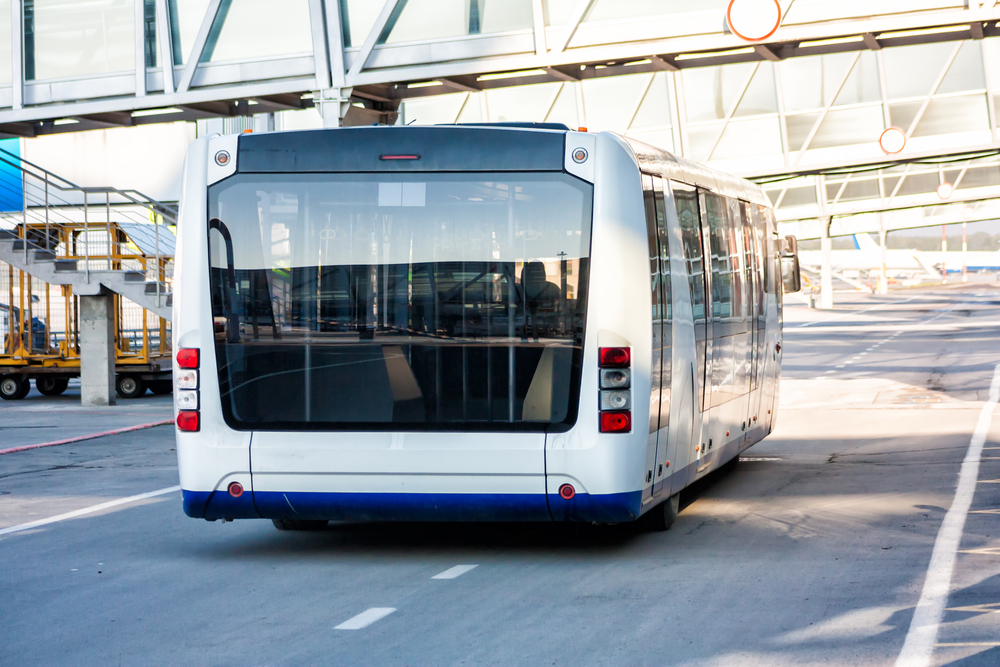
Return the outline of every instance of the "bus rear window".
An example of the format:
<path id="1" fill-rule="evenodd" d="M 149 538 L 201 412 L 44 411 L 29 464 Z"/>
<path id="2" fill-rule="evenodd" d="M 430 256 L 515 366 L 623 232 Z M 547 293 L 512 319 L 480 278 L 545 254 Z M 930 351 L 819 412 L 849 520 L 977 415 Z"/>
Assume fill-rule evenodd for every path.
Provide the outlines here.
<path id="1" fill-rule="evenodd" d="M 211 290 L 223 413 L 233 428 L 267 430 L 491 430 L 564 431 L 575 422 L 579 394 L 593 196 L 592 186 L 563 173 L 509 173 L 498 174 L 240 174 L 209 188 Z"/>

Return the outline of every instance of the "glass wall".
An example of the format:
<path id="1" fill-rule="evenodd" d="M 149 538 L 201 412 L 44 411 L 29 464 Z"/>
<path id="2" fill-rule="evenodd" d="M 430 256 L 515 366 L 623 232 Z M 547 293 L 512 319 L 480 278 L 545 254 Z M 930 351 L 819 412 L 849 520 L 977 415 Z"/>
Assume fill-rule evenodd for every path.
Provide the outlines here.
<path id="1" fill-rule="evenodd" d="M 0 84 L 10 83 L 12 74 L 11 49 L 11 42 L 7 39 L 0 39 Z M 10 35 L 11 6 L 10 4 L 11 0 L 0 0 L 0 35 Z"/>
<path id="2" fill-rule="evenodd" d="M 279 11 L 275 11 L 273 0 L 223 0 L 201 58 L 200 62 L 219 62 L 313 53 L 308 0 L 282 0 Z"/>
<path id="3" fill-rule="evenodd" d="M 84 3 L 67 0 L 24 0 L 24 21 L 25 80 L 48 80 L 134 70 L 134 6 L 130 3 L 117 0 L 94 0 Z M 9 22 L 9 4 L 5 13 Z"/>

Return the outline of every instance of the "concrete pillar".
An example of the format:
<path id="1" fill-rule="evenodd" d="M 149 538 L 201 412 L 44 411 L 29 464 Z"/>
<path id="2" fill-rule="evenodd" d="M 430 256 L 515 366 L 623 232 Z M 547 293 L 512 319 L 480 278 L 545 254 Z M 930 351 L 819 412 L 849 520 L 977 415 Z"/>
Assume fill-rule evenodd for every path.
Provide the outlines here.
<path id="1" fill-rule="evenodd" d="M 886 253 L 886 242 L 887 232 L 885 228 L 884 220 L 881 212 L 878 214 L 880 226 L 880 259 L 881 269 L 879 279 L 878 293 L 884 295 L 888 293 L 887 262 Z"/>
<path id="2" fill-rule="evenodd" d="M 822 233 L 821 242 L 821 303 L 820 307 L 823 309 L 833 309 L 832 281 L 832 241 L 829 234 L 830 228 L 830 218 L 820 219 Z"/>
<path id="3" fill-rule="evenodd" d="M 115 379 L 115 340 L 113 295 L 80 296 L 80 316 L 81 400 L 83 406 L 107 406 L 116 404 Z"/>

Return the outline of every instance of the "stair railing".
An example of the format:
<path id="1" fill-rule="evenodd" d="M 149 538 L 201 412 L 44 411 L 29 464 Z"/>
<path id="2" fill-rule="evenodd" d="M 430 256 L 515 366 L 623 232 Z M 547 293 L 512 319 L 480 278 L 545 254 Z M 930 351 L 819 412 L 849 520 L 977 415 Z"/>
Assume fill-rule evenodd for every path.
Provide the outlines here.
<path id="1" fill-rule="evenodd" d="M 24 261 L 28 262 L 28 217 L 38 218 L 37 213 L 30 212 L 30 203 L 35 202 L 35 208 L 44 208 L 45 250 L 51 245 L 51 218 L 54 208 L 82 212 L 83 224 L 84 255 L 86 279 L 90 279 L 90 230 L 90 196 L 103 194 L 105 199 L 105 232 L 107 240 L 106 265 L 108 270 L 112 270 L 112 257 L 114 245 L 111 216 L 113 197 L 122 203 L 147 210 L 154 227 L 156 270 L 155 274 L 157 307 L 161 307 L 161 287 L 164 277 L 159 228 L 161 222 L 176 224 L 177 208 L 158 201 L 135 189 L 121 190 L 110 187 L 92 187 L 80 186 L 46 169 L 4 149 L 0 149 L 0 161 L 19 172 L 21 182 L 22 212 L 21 236 Z M 82 207 L 59 195 L 74 192 L 82 196 Z M 16 191 L 0 182 L 0 193 L 4 190 L 16 195 Z M 133 211 L 119 210 L 120 214 L 136 220 Z M 67 223 L 72 222 L 63 210 L 58 213 Z M 41 191 L 41 197 L 31 192 L 30 186 Z M 30 183 L 30 177 L 40 182 L 43 187 Z"/>

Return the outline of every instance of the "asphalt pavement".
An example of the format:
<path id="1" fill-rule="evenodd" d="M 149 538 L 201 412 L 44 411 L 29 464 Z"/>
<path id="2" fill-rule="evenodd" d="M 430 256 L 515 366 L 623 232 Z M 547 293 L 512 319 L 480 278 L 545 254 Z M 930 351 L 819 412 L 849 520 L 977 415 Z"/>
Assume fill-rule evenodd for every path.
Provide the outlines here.
<path id="1" fill-rule="evenodd" d="M 768 665 L 893 665 L 912 633 L 915 608 L 927 600 L 925 583 L 946 512 L 954 505 L 962 467 L 977 427 L 985 437 L 969 511 L 961 526 L 940 624 L 935 626 L 930 665 L 1000 665 L 1000 536 L 1000 427 L 989 392 L 1000 357 L 1000 286 L 979 284 L 897 292 L 888 296 L 838 294 L 835 311 L 810 310 L 791 298 L 785 308 L 784 368 L 776 431 L 748 451 L 735 469 L 714 474 L 683 494 L 681 514 L 670 532 L 649 534 L 627 526 L 448 524 L 337 525 L 315 533 L 277 532 L 268 521 L 207 522 L 188 519 L 180 509 L 172 426 L 165 426 L 0 456 L 0 665 Z M 0 405 L 0 449 L 168 418 L 170 403 L 152 396 L 97 412 L 34 396 L 18 405 Z M 74 512 L 72 517 L 5 534 L 27 524 Z M 152 491 L 159 495 L 109 504 Z"/>

